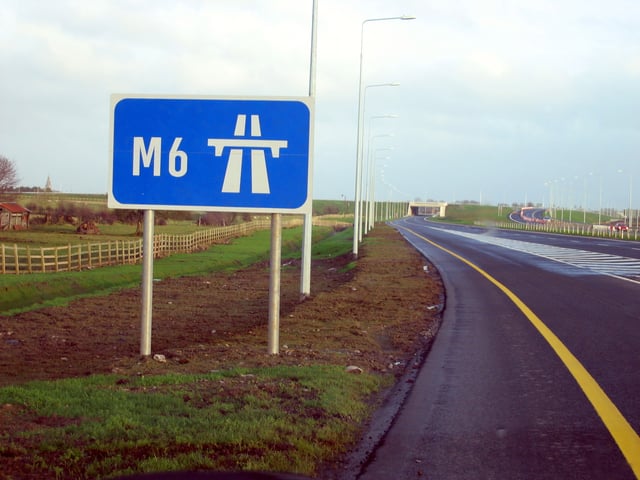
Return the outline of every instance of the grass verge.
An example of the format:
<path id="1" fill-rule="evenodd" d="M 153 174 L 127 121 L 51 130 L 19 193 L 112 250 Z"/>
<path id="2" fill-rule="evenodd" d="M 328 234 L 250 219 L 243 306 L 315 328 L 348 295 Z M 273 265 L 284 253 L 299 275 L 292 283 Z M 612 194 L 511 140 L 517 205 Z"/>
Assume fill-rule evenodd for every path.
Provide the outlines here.
<path id="1" fill-rule="evenodd" d="M 344 439 L 352 436 L 369 413 L 366 400 L 390 379 L 370 374 L 355 375 L 346 373 L 343 367 L 317 365 L 304 367 L 282 366 L 252 370 L 234 370 L 197 375 L 168 375 L 128 378 L 111 375 L 47 382 L 34 382 L 24 385 L 0 389 L 0 404 L 5 412 L 13 410 L 10 425 L 4 424 L 0 445 L 0 456 L 9 462 L 22 462 L 29 465 L 25 472 L 48 478 L 103 478 L 145 471 L 211 470 L 293 472 L 312 476 L 319 462 L 345 448 Z M 11 442 L 7 437 L 7 428 L 17 432 Z"/>

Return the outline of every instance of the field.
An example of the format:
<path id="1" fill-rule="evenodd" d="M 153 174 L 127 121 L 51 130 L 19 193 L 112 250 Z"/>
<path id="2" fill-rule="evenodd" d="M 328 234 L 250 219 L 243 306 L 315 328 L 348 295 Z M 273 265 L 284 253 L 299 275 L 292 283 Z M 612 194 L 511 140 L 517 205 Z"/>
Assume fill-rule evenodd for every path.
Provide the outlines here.
<path id="1" fill-rule="evenodd" d="M 344 247 L 350 244 L 349 230 L 333 234 L 314 246 L 311 298 L 299 300 L 300 268 L 297 254 L 285 255 L 281 291 L 280 355 L 267 354 L 268 265 L 255 253 L 249 266 L 179 276 L 169 275 L 154 283 L 152 351 L 156 358 L 139 357 L 140 290 L 136 287 L 120 288 L 108 294 L 74 299 L 68 302 L 0 317 L 0 454 L 3 466 L 0 478 L 102 478 L 133 473 L 168 470 L 256 470 L 285 471 L 330 479 L 354 448 L 387 388 L 414 366 L 415 355 L 427 348 L 437 326 L 444 293 L 436 271 L 424 269 L 425 261 L 392 228 L 381 226 L 371 231 L 356 262 Z M 197 254 L 178 258 L 198 263 Z M 216 252 L 235 244 L 215 246 Z M 206 264 L 207 251 L 199 263 Z"/>

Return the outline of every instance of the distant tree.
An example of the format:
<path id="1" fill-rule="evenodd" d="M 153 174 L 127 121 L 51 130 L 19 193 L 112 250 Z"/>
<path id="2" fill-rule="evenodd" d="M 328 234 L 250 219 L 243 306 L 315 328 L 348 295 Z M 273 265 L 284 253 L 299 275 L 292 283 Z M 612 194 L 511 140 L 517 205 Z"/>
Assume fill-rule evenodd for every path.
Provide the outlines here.
<path id="1" fill-rule="evenodd" d="M 17 176 L 17 171 L 15 166 L 13 162 L 4 156 L 0 155 L 0 192 L 6 192 L 10 190 L 16 186 L 19 180 Z"/>
<path id="2" fill-rule="evenodd" d="M 209 212 L 200 217 L 198 222 L 200 225 L 213 226 L 225 226 L 230 225 L 235 221 L 236 214 L 232 212 Z"/>
<path id="3" fill-rule="evenodd" d="M 326 215 L 338 214 L 339 212 L 339 207 L 335 205 L 326 205 L 323 210 L 323 214 Z"/>

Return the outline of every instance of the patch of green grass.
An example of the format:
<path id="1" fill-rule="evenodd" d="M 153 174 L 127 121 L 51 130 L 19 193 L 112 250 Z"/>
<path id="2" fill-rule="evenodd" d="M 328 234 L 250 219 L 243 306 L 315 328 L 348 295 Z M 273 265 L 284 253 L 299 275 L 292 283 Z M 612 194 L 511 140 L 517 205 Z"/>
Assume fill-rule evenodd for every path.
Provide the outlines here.
<path id="1" fill-rule="evenodd" d="M 613 219 L 610 215 L 604 214 L 599 214 L 596 212 L 587 212 L 575 210 L 569 210 L 558 208 L 554 209 L 554 220 L 575 223 L 584 223 L 589 225 L 598 224 L 605 224 L 609 222 Z"/>
<path id="2" fill-rule="evenodd" d="M 346 213 L 345 214 L 327 215 L 323 215 L 321 220 L 330 221 L 341 223 L 352 224 L 353 222 L 353 213 Z"/>
<path id="3" fill-rule="evenodd" d="M 345 373 L 344 367 L 320 365 L 307 367 L 281 366 L 250 370 L 240 369 L 200 375 L 171 375 L 127 378 L 113 376 L 95 376 L 48 382 L 35 382 L 0 389 L 0 404 L 11 406 L 15 421 L 34 426 L 0 436 L 0 455 L 12 455 L 22 445 L 28 445 L 32 474 L 54 477 L 58 472 L 77 478 L 95 478 L 141 472 L 206 469 L 284 471 L 312 475 L 321 463 L 345 451 L 355 441 L 360 423 L 370 414 L 372 406 L 366 401 L 373 393 L 390 384 L 392 378 L 369 374 L 356 375 Z M 36 418 L 50 417 L 56 421 L 37 423 Z"/>
<path id="4" fill-rule="evenodd" d="M 329 236 L 325 237 L 323 241 L 315 243 L 312 248 L 312 256 L 315 258 L 324 259 L 337 257 L 349 253 L 352 249 L 352 241 L 353 229 L 349 228 L 338 232 L 331 231 Z"/>
<path id="5" fill-rule="evenodd" d="M 356 261 L 352 261 L 345 265 L 340 271 L 343 273 L 353 270 L 357 266 L 357 262 Z"/>
<path id="6" fill-rule="evenodd" d="M 449 223 L 454 223 L 472 225 L 476 222 L 486 222 L 507 221 L 512 209 L 506 207 L 500 208 L 496 206 L 472 205 L 459 205 L 453 204 L 446 207 L 446 217 L 435 217 L 434 221 L 443 221 Z"/>
<path id="7" fill-rule="evenodd" d="M 96 293 L 107 293 L 115 289 L 134 286 L 140 282 L 141 276 L 141 267 L 137 265 L 126 265 L 117 267 L 107 267 L 94 270 L 79 272 L 64 272 L 52 274 L 0 275 L 0 311 L 4 314 L 10 314 L 47 305 L 65 305 L 69 300 Z"/>

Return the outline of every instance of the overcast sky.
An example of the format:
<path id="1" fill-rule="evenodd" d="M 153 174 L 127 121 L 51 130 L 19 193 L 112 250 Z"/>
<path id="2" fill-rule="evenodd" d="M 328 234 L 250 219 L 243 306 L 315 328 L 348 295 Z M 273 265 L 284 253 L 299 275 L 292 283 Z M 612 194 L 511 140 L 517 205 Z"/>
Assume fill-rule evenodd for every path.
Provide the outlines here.
<path id="1" fill-rule="evenodd" d="M 628 208 L 630 188 L 635 181 L 634 209 L 640 204 L 640 1 L 631 0 L 318 0 L 317 77 L 315 121 L 314 198 L 334 199 L 354 197 L 360 34 L 364 19 L 416 15 L 416 20 L 366 22 L 364 29 L 363 85 L 397 82 L 398 86 L 366 89 L 365 140 L 376 158 L 376 193 L 394 200 L 431 199 L 450 201 L 471 200 L 489 203 L 524 201 L 547 204 L 551 192 L 565 204 Z M 54 189 L 66 192 L 105 193 L 108 189 L 110 93 L 259 96 L 303 96 L 308 95 L 312 0 L 0 0 L 0 65 L 0 153 L 16 163 L 22 186 L 43 186 L 50 175 Z M 389 114 L 398 118 L 371 118 Z"/>

